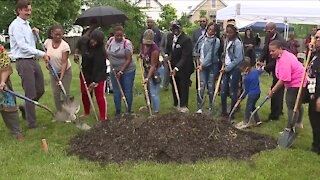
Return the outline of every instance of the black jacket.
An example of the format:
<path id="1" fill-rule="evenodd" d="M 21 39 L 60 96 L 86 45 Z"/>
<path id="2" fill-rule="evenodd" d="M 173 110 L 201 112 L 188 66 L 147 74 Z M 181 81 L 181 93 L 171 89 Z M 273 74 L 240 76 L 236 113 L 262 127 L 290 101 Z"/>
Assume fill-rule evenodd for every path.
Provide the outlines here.
<path id="1" fill-rule="evenodd" d="M 77 48 L 81 51 L 82 59 L 82 70 L 86 81 L 89 83 L 93 82 L 98 83 L 107 79 L 106 70 L 106 52 L 104 48 L 104 38 L 102 33 L 98 30 L 94 30 L 90 35 L 90 37 L 86 36 L 84 36 L 79 40 L 77 44 Z M 93 47 L 90 44 L 90 39 L 94 39 L 97 41 L 97 45 Z"/>
<path id="2" fill-rule="evenodd" d="M 172 68 L 176 67 L 180 70 L 177 72 L 177 76 L 181 77 L 185 76 L 189 76 L 194 72 L 193 55 L 192 57 L 193 46 L 190 38 L 183 32 L 182 32 L 177 41 L 173 49 L 172 48 L 174 34 L 172 33 L 168 34 L 167 38 L 167 44 L 166 51 L 169 54 L 172 66 Z"/>
<path id="3" fill-rule="evenodd" d="M 284 39 L 277 31 L 275 38 L 273 40 L 267 39 L 266 39 L 262 54 L 261 54 L 260 58 L 261 60 L 265 60 L 266 62 L 265 70 L 268 72 L 275 72 L 276 60 L 272 58 L 269 52 L 269 45 L 271 41 L 275 40 L 279 40 L 281 42 L 284 49 L 288 50 L 287 42 Z"/>

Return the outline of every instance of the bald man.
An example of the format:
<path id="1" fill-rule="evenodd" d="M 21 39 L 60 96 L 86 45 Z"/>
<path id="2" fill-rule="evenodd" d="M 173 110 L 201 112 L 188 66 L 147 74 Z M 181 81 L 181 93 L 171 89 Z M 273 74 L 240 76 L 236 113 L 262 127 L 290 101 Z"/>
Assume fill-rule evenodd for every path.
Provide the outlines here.
<path id="1" fill-rule="evenodd" d="M 276 59 L 272 58 L 269 52 L 269 43 L 275 40 L 279 40 L 284 48 L 287 49 L 287 44 L 283 37 L 277 32 L 276 28 L 276 24 L 274 22 L 270 22 L 266 24 L 265 31 L 266 35 L 265 39 L 265 43 L 262 54 L 261 55 L 259 59 L 262 61 L 266 62 L 265 70 L 269 73 L 272 73 L 273 77 L 273 82 L 271 88 L 273 88 L 275 84 L 276 84 L 278 80 L 276 76 L 275 71 Z M 282 87 L 272 96 L 271 101 L 271 112 L 270 112 L 268 120 L 279 120 L 279 116 L 283 114 L 283 103 L 284 91 L 284 87 Z"/>
<path id="2" fill-rule="evenodd" d="M 154 41 L 158 47 L 160 47 L 160 43 L 162 38 L 161 37 L 161 33 L 159 29 L 155 26 L 155 22 L 152 18 L 148 18 L 147 21 L 147 29 L 149 29 L 153 30 L 154 34 Z M 140 43 L 142 43 L 142 37 L 143 39 L 144 30 L 143 33 L 141 35 Z"/>

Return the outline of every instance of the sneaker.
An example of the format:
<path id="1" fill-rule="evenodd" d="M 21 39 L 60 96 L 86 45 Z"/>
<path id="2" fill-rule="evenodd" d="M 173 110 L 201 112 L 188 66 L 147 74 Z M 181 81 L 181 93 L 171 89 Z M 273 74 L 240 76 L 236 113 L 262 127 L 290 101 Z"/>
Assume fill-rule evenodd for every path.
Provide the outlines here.
<path id="1" fill-rule="evenodd" d="M 25 121 L 26 120 L 26 116 L 25 107 L 23 105 L 19 105 L 19 109 L 21 112 L 22 117 Z"/>
<path id="2" fill-rule="evenodd" d="M 261 120 L 260 122 L 259 120 L 257 123 L 256 121 L 256 126 L 258 126 L 262 124 Z"/>
<path id="3" fill-rule="evenodd" d="M 85 130 L 86 131 L 91 129 L 91 127 L 85 123 L 78 123 L 77 122 L 76 127 L 82 130 Z"/>
<path id="4" fill-rule="evenodd" d="M 198 114 L 202 114 L 202 109 L 200 109 L 195 112 Z"/>
<path id="5" fill-rule="evenodd" d="M 190 110 L 186 107 L 182 107 L 178 110 L 182 113 L 188 113 L 189 111 Z"/>

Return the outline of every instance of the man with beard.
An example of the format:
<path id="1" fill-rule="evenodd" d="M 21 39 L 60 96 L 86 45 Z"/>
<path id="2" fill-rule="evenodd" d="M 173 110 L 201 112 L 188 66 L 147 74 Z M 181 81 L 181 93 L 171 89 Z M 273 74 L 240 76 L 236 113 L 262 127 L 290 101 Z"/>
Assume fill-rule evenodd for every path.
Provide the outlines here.
<path id="1" fill-rule="evenodd" d="M 165 56 L 170 59 L 172 71 L 170 75 L 175 77 L 180 98 L 180 105 L 178 102 L 175 92 L 174 88 L 172 88 L 172 92 L 174 100 L 174 107 L 180 107 L 179 111 L 184 113 L 189 111 L 188 106 L 189 88 L 191 84 L 190 77 L 194 70 L 193 60 L 192 55 L 192 44 L 191 40 L 182 30 L 181 23 L 177 21 L 172 23 L 172 33 L 168 34 L 166 52 L 168 52 L 168 56 Z"/>
<path id="2" fill-rule="evenodd" d="M 277 32 L 276 28 L 276 24 L 274 22 L 270 22 L 266 24 L 265 30 L 266 34 L 265 43 L 262 54 L 260 58 L 260 61 L 265 61 L 266 63 L 265 69 L 268 73 L 272 73 L 273 77 L 273 80 L 271 88 L 273 88 L 277 82 L 279 80 L 278 79 L 275 72 L 276 60 L 270 56 L 269 49 L 269 45 L 272 41 L 277 40 L 281 42 L 283 48 L 287 49 L 287 44 L 283 37 Z M 282 87 L 278 89 L 278 91 L 274 93 L 271 99 L 271 111 L 269 115 L 268 120 L 279 120 L 279 116 L 283 114 L 283 104 L 284 90 L 284 86 L 282 86 Z"/>

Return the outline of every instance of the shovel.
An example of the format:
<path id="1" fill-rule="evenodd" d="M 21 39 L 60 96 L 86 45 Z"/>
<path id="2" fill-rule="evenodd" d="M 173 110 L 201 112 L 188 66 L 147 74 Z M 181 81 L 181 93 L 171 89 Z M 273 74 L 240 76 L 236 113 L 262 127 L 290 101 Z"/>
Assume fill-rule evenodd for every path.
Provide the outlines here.
<path id="1" fill-rule="evenodd" d="M 204 100 L 201 96 L 201 88 L 200 73 L 200 69 L 198 68 L 200 64 L 198 56 L 197 58 L 195 58 L 197 69 L 197 94 L 201 102 L 202 105 Z"/>
<path id="2" fill-rule="evenodd" d="M 56 81 L 57 81 L 58 85 L 59 86 L 64 97 L 64 101 L 62 105 L 63 109 L 70 114 L 77 114 L 79 112 L 80 108 L 80 103 L 76 101 L 75 101 L 73 97 L 69 97 L 67 94 L 65 89 L 55 69 L 50 61 L 48 61 L 48 63 L 49 69 L 53 76 Z"/>
<path id="3" fill-rule="evenodd" d="M 48 107 L 44 105 L 40 104 L 40 103 L 25 96 L 19 94 L 6 88 L 7 89 L 3 90 L 11 94 L 24 100 L 30 102 L 39 107 L 44 109 L 49 112 L 54 116 L 54 114 L 52 110 Z"/>
<path id="4" fill-rule="evenodd" d="M 215 89 L 212 101 L 212 103 L 213 105 L 218 94 L 219 89 L 221 84 L 222 76 L 223 76 L 224 64 L 223 64 L 220 71 L 217 82 L 216 81 Z"/>
<path id="5" fill-rule="evenodd" d="M 307 68 L 309 64 L 311 56 L 312 49 L 310 46 L 309 49 L 307 59 L 305 63 L 303 76 L 302 77 L 301 84 L 300 84 L 293 112 L 292 119 L 289 119 L 291 126 L 290 128 L 285 128 L 278 141 L 278 144 L 280 147 L 287 148 L 291 147 L 296 137 L 296 133 L 293 127 L 297 119 L 298 119 L 297 114 L 298 109 L 300 102 L 302 91 L 305 79 L 306 78 Z M 316 40 L 315 38 L 312 38 L 310 44 L 313 45 L 315 44 Z"/>
<path id="6" fill-rule="evenodd" d="M 142 59 L 138 57 L 138 59 L 140 67 L 142 78 L 143 84 L 145 95 L 146 102 L 149 112 L 150 116 L 152 116 L 151 102 L 150 101 L 149 95 L 148 88 L 146 83 L 144 83 L 145 80 L 144 75 L 142 63 Z"/>
<path id="7" fill-rule="evenodd" d="M 172 80 L 174 89 L 176 96 L 178 104 L 178 107 L 180 107 L 180 100 L 179 91 L 178 90 L 176 81 L 174 76 L 172 74 L 171 76 Z M 171 63 L 169 59 L 167 60 L 170 72 L 170 75 L 173 71 L 171 65 Z"/>
<path id="8" fill-rule="evenodd" d="M 236 103 L 232 109 L 229 115 L 228 120 L 231 121 L 232 116 L 242 101 L 242 98 L 245 92 L 244 90 L 238 99 Z"/>

